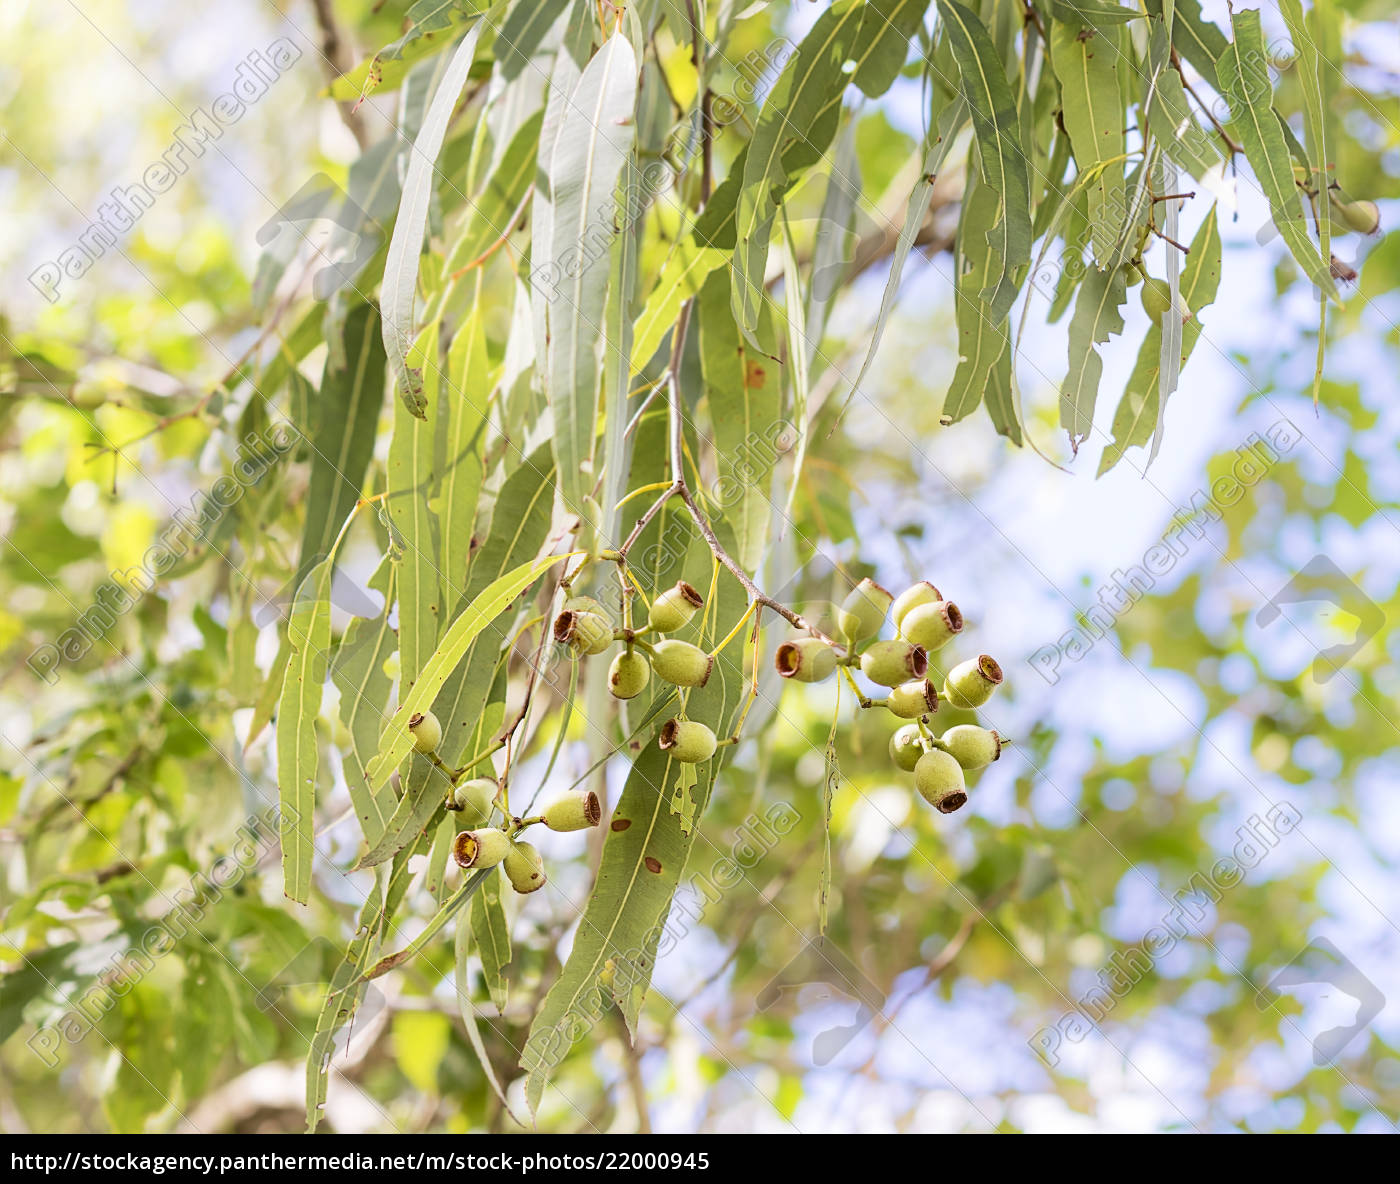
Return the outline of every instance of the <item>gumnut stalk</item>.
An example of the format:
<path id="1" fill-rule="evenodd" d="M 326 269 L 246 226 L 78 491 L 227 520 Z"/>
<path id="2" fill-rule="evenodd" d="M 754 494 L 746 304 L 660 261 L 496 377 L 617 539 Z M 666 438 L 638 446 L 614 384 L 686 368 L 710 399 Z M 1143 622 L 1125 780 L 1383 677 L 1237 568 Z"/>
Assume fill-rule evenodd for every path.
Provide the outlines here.
<path id="1" fill-rule="evenodd" d="M 703 597 L 693 586 L 682 580 L 656 597 L 649 610 L 648 624 L 651 629 L 663 634 L 677 631 L 689 622 L 704 603 Z"/>
<path id="2" fill-rule="evenodd" d="M 435 715 L 431 711 L 415 714 L 409 719 L 408 724 L 416 750 L 422 753 L 430 753 L 436 750 L 442 738 L 441 724 Z"/>
<path id="3" fill-rule="evenodd" d="M 536 891 L 544 886 L 547 879 L 543 865 L 543 860 L 537 849 L 530 843 L 521 841 L 513 843 L 504 858 L 504 871 L 513 888 L 519 893 L 526 894 Z"/>
<path id="4" fill-rule="evenodd" d="M 553 635 L 556 642 L 567 646 L 577 656 L 602 653 L 613 643 L 613 629 L 608 619 L 594 612 L 565 609 L 556 617 L 553 627 Z"/>
<path id="5" fill-rule="evenodd" d="M 453 843 L 453 856 L 456 863 L 464 869 L 495 867 L 505 859 L 511 847 L 511 841 L 504 831 L 494 828 L 482 828 L 460 832 Z"/>
<path id="6" fill-rule="evenodd" d="M 939 704 L 938 693 L 932 682 L 927 679 L 907 681 L 892 689 L 886 701 L 886 705 L 895 716 L 905 719 L 914 719 L 936 712 Z"/>
<path id="7" fill-rule="evenodd" d="M 827 643 L 817 638 L 808 637 L 784 642 L 778 647 L 775 657 L 775 664 L 778 674 L 785 679 L 810 683 L 820 682 L 831 676 L 836 669 L 837 657 L 835 650 Z"/>
<path id="8" fill-rule="evenodd" d="M 495 781 L 484 778 L 467 780 L 456 787 L 452 795 L 452 808 L 463 813 L 464 818 L 469 827 L 485 823 L 490 816 L 498 786 Z"/>
<path id="9" fill-rule="evenodd" d="M 890 756 L 896 767 L 905 772 L 912 772 L 925 751 L 918 725 L 910 724 L 898 729 L 891 737 L 889 745 Z"/>
<path id="10" fill-rule="evenodd" d="M 624 651 L 616 655 L 609 668 L 608 681 L 609 690 L 614 697 L 624 700 L 632 699 L 641 693 L 649 683 L 651 672 L 651 665 L 645 655 L 635 651 L 629 652 Z"/>
<path id="11" fill-rule="evenodd" d="M 664 639 L 653 646 L 652 667 L 658 677 L 673 685 L 685 687 L 703 687 L 708 680 L 714 663 L 713 657 L 692 643 L 671 639 Z"/>
<path id="12" fill-rule="evenodd" d="M 891 617 L 896 629 L 903 632 L 903 619 L 915 608 L 942 600 L 942 596 L 937 587 L 927 581 L 921 581 L 912 585 L 894 599 L 891 611 Z"/>
<path id="13" fill-rule="evenodd" d="M 1002 746 L 1001 738 L 996 731 L 973 725 L 959 725 L 950 729 L 938 739 L 944 750 L 954 757 L 965 771 L 972 771 L 983 768 L 999 758 Z"/>
<path id="14" fill-rule="evenodd" d="M 968 710 L 982 706 L 988 701 L 996 688 L 1003 680 L 1003 674 L 998 662 L 984 654 L 955 666 L 946 677 L 944 687 L 944 697 L 955 707 Z"/>
<path id="15" fill-rule="evenodd" d="M 852 641 L 859 641 L 875 635 L 881 627 L 893 601 L 892 595 L 879 584 L 865 577 L 844 599 L 838 613 L 838 626 L 841 632 Z"/>
<path id="16" fill-rule="evenodd" d="M 917 606 L 906 614 L 900 628 L 904 639 L 931 652 L 940 649 L 963 629 L 964 619 L 955 603 L 940 600 Z"/>
<path id="17" fill-rule="evenodd" d="M 713 755 L 717 747 L 717 741 L 714 732 L 702 722 L 672 718 L 663 725 L 658 738 L 658 746 L 681 762 L 690 764 L 703 762 Z"/>
<path id="18" fill-rule="evenodd" d="M 860 657 L 861 672 L 872 681 L 884 686 L 893 687 L 912 679 L 921 679 L 927 671 L 927 654 L 923 648 L 904 641 L 879 641 L 870 645 Z"/>
<path id="19" fill-rule="evenodd" d="M 962 766 L 948 753 L 935 749 L 922 754 L 913 770 L 916 789 L 924 799 L 942 813 L 951 813 L 965 804 L 967 800 L 966 783 Z"/>
<path id="20" fill-rule="evenodd" d="M 583 791 L 565 796 L 551 803 L 545 810 L 543 816 L 545 824 L 549 829 L 563 832 L 587 829 L 599 825 L 601 818 L 601 803 L 594 791 Z"/>

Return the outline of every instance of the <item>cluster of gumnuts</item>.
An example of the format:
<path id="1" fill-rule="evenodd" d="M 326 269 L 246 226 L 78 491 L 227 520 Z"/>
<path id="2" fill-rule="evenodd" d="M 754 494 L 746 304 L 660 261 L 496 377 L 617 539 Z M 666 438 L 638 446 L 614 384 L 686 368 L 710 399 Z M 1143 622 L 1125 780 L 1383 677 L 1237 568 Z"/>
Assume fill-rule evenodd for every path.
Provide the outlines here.
<path id="1" fill-rule="evenodd" d="M 551 803 L 541 814 L 529 817 L 505 817 L 502 826 L 489 825 L 498 808 L 504 814 L 499 781 L 483 777 L 463 780 L 465 770 L 449 771 L 436 751 L 443 735 L 440 722 L 431 711 L 412 715 L 408 725 L 416 749 L 441 769 L 451 782 L 444 804 L 446 809 L 460 815 L 466 826 L 455 837 L 452 851 L 455 862 L 464 869 L 490 869 L 500 865 L 514 890 L 525 895 L 543 887 L 547 880 L 542 857 L 535 846 L 519 837 L 529 826 L 542 824 L 551 830 L 565 832 L 586 829 L 600 825 L 602 808 L 597 794 L 591 791 L 571 792 Z"/>
<path id="2" fill-rule="evenodd" d="M 935 736 L 929 720 L 943 702 L 961 710 L 975 710 L 984 705 L 1004 678 L 998 662 L 984 654 L 953 666 L 943 679 L 941 689 L 928 677 L 929 655 L 945 647 L 965 626 L 961 611 L 928 581 L 918 582 L 896 597 L 871 579 L 864 579 L 844 598 L 836 619 L 843 646 L 812 636 L 785 641 L 774 655 L 779 675 L 799 682 L 821 682 L 843 667 L 858 667 L 866 679 L 890 689 L 885 699 L 860 698 L 862 708 L 885 708 L 898 718 L 910 721 L 892 734 L 889 749 L 892 760 L 903 771 L 912 772 L 919 795 L 943 814 L 962 808 L 968 798 L 966 775 L 999 759 L 1004 741 L 996 731 L 969 724 L 956 725 Z M 877 638 L 888 616 L 892 616 L 897 636 L 886 641 Z"/>
<path id="3" fill-rule="evenodd" d="M 641 628 L 616 627 L 605 606 L 591 597 L 573 597 L 566 601 L 552 628 L 555 642 L 567 646 L 575 657 L 602 654 L 616 644 L 623 646 L 610 663 L 607 682 L 611 695 L 627 701 L 643 693 L 653 676 L 680 689 L 704 687 L 714 667 L 714 656 L 690 642 L 666 636 L 685 628 L 705 604 L 702 595 L 690 584 L 681 580 L 652 599 L 645 624 Z M 682 716 L 667 719 L 659 731 L 658 746 L 683 763 L 699 763 L 711 758 L 720 743 L 710 727 Z"/>
<path id="4" fill-rule="evenodd" d="M 682 581 L 654 598 L 643 628 L 617 628 L 604 605 L 592 597 L 569 597 L 553 624 L 553 639 L 576 658 L 604 653 L 615 644 L 622 644 L 609 669 L 608 686 L 614 698 L 633 699 L 648 687 L 653 673 L 664 682 L 684 688 L 705 686 L 715 659 L 695 644 L 664 636 L 686 626 L 704 604 L 703 599 L 693 586 Z M 519 837 L 527 827 L 541 823 L 554 831 L 574 831 L 598 826 L 602 818 L 599 797 L 591 791 L 571 793 L 550 804 L 538 817 L 506 817 L 502 826 L 488 826 L 495 811 L 503 808 L 499 782 L 490 778 L 462 779 L 466 770 L 451 771 L 436 753 L 442 737 L 441 722 L 430 712 L 415 714 L 408 723 L 416 749 L 441 769 L 450 783 L 444 807 L 460 814 L 465 824 L 454 840 L 453 858 L 463 869 L 488 869 L 500 865 L 513 888 L 522 894 L 536 891 L 547 882 L 541 855 L 533 845 Z M 708 725 L 681 717 L 666 720 L 660 731 L 658 745 L 683 763 L 698 763 L 712 756 L 719 743 Z"/>

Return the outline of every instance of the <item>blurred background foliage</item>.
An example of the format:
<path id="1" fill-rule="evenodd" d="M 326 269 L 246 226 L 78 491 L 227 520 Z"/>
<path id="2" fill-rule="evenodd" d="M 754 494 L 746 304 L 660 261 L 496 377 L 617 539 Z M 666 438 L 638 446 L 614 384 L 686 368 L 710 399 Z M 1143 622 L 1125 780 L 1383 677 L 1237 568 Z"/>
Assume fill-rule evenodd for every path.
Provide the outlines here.
<path id="1" fill-rule="evenodd" d="M 864 1001 L 789 968 L 817 927 L 832 692 L 820 687 L 769 702 L 710 800 L 686 879 L 743 847 L 744 875 L 725 891 L 683 887 L 633 1050 L 610 1015 L 561 1067 L 538 1119 L 547 1130 L 1385 1130 L 1400 1111 L 1400 816 L 1399 643 L 1388 627 L 1400 614 L 1400 235 L 1358 246 L 1359 280 L 1332 321 L 1327 380 L 1314 411 L 1315 305 L 1277 244 L 1258 245 L 1245 219 L 1223 224 L 1225 274 L 1153 468 L 1136 459 L 1096 481 L 1094 443 L 1065 472 L 1001 439 L 982 417 L 942 430 L 938 410 L 957 352 L 946 254 L 914 265 L 870 382 L 887 416 L 851 415 L 829 436 L 838 399 L 825 402 L 786 540 L 787 600 L 815 604 L 866 572 L 890 586 L 929 577 L 958 601 L 1009 677 L 987 721 L 1015 742 L 955 817 L 921 809 L 885 754 L 888 724 L 862 716 L 837 730 L 829 942 L 866 977 Z M 318 38 L 314 5 L 242 1 L 215 9 L 95 1 L 74 6 L 6 5 L 0 35 L 21 47 L 4 74 L 0 248 L 9 282 L 0 363 L 0 571 L 1 747 L 0 1125 L 17 1130 L 300 1130 L 305 1056 L 323 981 L 352 933 L 368 878 L 340 872 L 356 854 L 339 770 L 324 810 L 316 897 L 307 909 L 283 900 L 275 844 L 256 821 L 257 862 L 84 1037 L 41 1057 L 34 1038 L 152 927 L 172 895 L 233 856 L 238 829 L 276 797 L 267 736 L 244 748 L 278 629 L 255 619 L 240 574 L 285 600 L 307 493 L 304 455 L 282 459 L 199 548 L 50 684 L 25 661 L 71 627 L 109 571 L 132 568 L 173 512 L 228 469 L 269 408 L 219 391 L 267 322 L 252 312 L 258 226 L 315 171 L 344 184 L 359 149 L 308 52 L 191 173 L 56 305 L 34 299 L 22 278 L 72 240 L 103 193 L 162 154 L 183 114 L 224 88 L 246 46 Z M 336 1059 L 326 1121 L 335 1130 L 519 1130 L 484 1075 L 453 998 L 449 941 L 384 979 Z M 1385 228 L 1400 222 L 1400 45 L 1388 3 L 1347 0 L 1345 77 L 1366 100 L 1348 108 L 1347 190 L 1379 201 Z M 557 890 L 512 902 L 513 982 L 502 1016 L 473 983 L 485 1053 L 506 1084 L 590 884 L 589 858 L 558 842 Z M 1298 441 L 1196 536 L 1183 559 L 1081 656 L 1045 660 L 1116 572 L 1138 563 L 1247 442 L 1286 420 Z M 1132 953 L 1189 882 L 1235 848 L 1238 828 L 1282 805 L 1302 820 L 1140 975 L 1100 1024 L 1038 1052 L 1115 956 Z M 1318 1033 L 1351 1022 L 1353 999 L 1324 984 L 1260 1000 L 1273 972 L 1322 939 L 1332 943 L 1386 1001 L 1330 1063 L 1314 1063 Z M 858 113 L 853 147 L 867 191 L 882 208 L 901 209 L 919 127 L 896 93 Z M 1299 603 L 1265 626 L 1259 612 L 1316 556 L 1327 556 L 1387 622 L 1325 682 L 1313 676 L 1314 656 L 1363 627 L 1357 604 Z M 876 274 L 840 296 L 826 353 L 859 355 L 882 281 Z M 399 35 L 401 4 L 337 3 L 342 37 L 363 51 Z M 1034 365 L 1024 376 L 1028 433 L 1051 445 L 1057 393 Z M 321 368 L 315 351 L 261 390 L 284 410 Z M 553 779 L 563 784 L 587 768 L 591 747 L 577 718 Z M 732 57 L 769 43 L 785 5 L 741 25 Z M 778 802 L 797 819 L 777 843 L 754 843 L 751 826 Z M 434 913 L 435 884 L 414 884 L 403 934 Z M 542 725 L 518 777 L 544 774 L 553 734 Z M 1027 335 L 1033 359 L 1063 356 L 1053 329 Z M 374 100 L 355 115 L 371 143 L 389 120 Z M 1109 382 L 1131 369 L 1135 346 L 1106 350 Z M 814 181 L 792 199 L 814 219 L 824 188 Z"/>

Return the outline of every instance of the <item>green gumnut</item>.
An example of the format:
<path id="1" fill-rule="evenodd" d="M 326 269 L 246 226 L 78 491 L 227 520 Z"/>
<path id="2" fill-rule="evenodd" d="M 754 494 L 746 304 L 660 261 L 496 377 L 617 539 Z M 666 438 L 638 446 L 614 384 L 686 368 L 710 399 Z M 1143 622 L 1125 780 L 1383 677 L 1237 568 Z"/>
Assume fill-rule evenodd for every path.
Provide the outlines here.
<path id="1" fill-rule="evenodd" d="M 965 771 L 972 771 L 983 768 L 999 758 L 1002 746 L 999 734 L 995 731 L 975 725 L 957 725 L 940 736 L 940 743 L 947 752 L 954 757 Z"/>
<path id="2" fill-rule="evenodd" d="M 937 711 L 939 702 L 938 693 L 932 682 L 926 679 L 908 681 L 893 688 L 886 702 L 887 707 L 897 718 L 914 719 Z"/>
<path id="3" fill-rule="evenodd" d="M 946 644 L 963 629 L 964 619 L 958 607 L 951 602 L 941 600 L 917 606 L 908 613 L 901 624 L 901 634 L 908 642 L 922 647 L 929 652 L 934 652 Z"/>
<path id="4" fill-rule="evenodd" d="M 1160 326 L 1166 314 L 1172 307 L 1172 302 L 1170 286 L 1166 281 L 1150 276 L 1143 286 L 1140 296 L 1142 308 L 1155 325 Z"/>
<path id="5" fill-rule="evenodd" d="M 575 656 L 603 653 L 614 641 L 612 624 L 604 617 L 591 611 L 566 609 L 559 614 L 553 625 L 553 635 L 556 642 L 567 646 Z"/>
<path id="6" fill-rule="evenodd" d="M 658 740 L 658 746 L 683 763 L 698 763 L 710 758 L 717 749 L 717 740 L 712 730 L 701 722 L 672 718 L 663 725 Z"/>
<path id="7" fill-rule="evenodd" d="M 511 846 L 510 838 L 502 830 L 495 828 L 482 828 L 460 832 L 453 843 L 453 856 L 458 865 L 465 869 L 494 867 L 506 858 Z"/>
<path id="8" fill-rule="evenodd" d="M 671 639 L 666 639 L 656 643 L 652 655 L 652 668 L 658 677 L 673 685 L 687 687 L 702 687 L 707 682 L 713 667 L 714 658 L 692 643 Z"/>
<path id="9" fill-rule="evenodd" d="M 969 710 L 982 706 L 989 700 L 994 690 L 1003 680 L 1003 673 L 998 663 L 986 654 L 959 664 L 950 671 L 945 680 L 944 696 L 954 707 Z"/>
<path id="10" fill-rule="evenodd" d="M 1380 211 L 1375 201 L 1361 199 L 1342 204 L 1341 211 L 1343 219 L 1350 229 L 1360 234 L 1367 235 L 1375 234 L 1380 229 Z"/>
<path id="11" fill-rule="evenodd" d="M 644 654 L 634 651 L 629 653 L 624 651 L 615 656 L 609 668 L 608 680 L 609 690 L 614 697 L 625 700 L 632 699 L 642 692 L 649 683 L 652 666 Z"/>
<path id="12" fill-rule="evenodd" d="M 569 598 L 564 602 L 563 609 L 578 612 L 588 612 L 603 618 L 612 626 L 614 622 L 613 616 L 609 609 L 601 602 L 595 598 L 587 596 L 574 596 Z"/>
<path id="13" fill-rule="evenodd" d="M 813 683 L 823 681 L 835 672 L 837 661 L 836 652 L 830 645 L 818 638 L 807 637 L 785 642 L 778 647 L 775 656 L 775 667 L 782 678 L 802 682 Z"/>
<path id="14" fill-rule="evenodd" d="M 905 616 L 915 608 L 942 600 L 942 595 L 933 583 L 926 581 L 921 581 L 912 585 L 895 598 L 891 610 L 891 617 L 896 629 L 902 631 L 902 623 Z"/>
<path id="15" fill-rule="evenodd" d="M 877 634 L 882 625 L 893 601 L 892 595 L 875 581 L 865 577 L 844 599 L 838 613 L 838 626 L 843 634 L 852 641 L 858 641 Z"/>
<path id="16" fill-rule="evenodd" d="M 552 830 L 564 832 L 591 828 L 599 825 L 601 818 L 601 805 L 597 794 L 591 790 L 569 794 L 551 803 L 543 813 L 545 825 Z"/>
<path id="17" fill-rule="evenodd" d="M 547 880 L 543 866 L 543 858 L 535 847 L 527 842 L 522 841 L 511 844 L 504 858 L 504 870 L 512 886 L 518 893 L 527 894 L 542 888 Z"/>
<path id="18" fill-rule="evenodd" d="M 682 580 L 656 597 L 649 610 L 648 624 L 651 629 L 663 634 L 677 631 L 689 622 L 704 603 L 703 597 L 693 586 Z"/>
<path id="19" fill-rule="evenodd" d="M 925 751 L 922 741 L 920 730 L 916 724 L 909 724 L 898 729 L 891 737 L 889 745 L 890 758 L 901 771 L 912 772 Z"/>
<path id="20" fill-rule="evenodd" d="M 436 750 L 442 738 L 441 724 L 435 715 L 430 711 L 415 714 L 408 720 L 408 727 L 412 735 L 415 748 L 421 753 L 430 753 Z"/>
<path id="21" fill-rule="evenodd" d="M 922 797 L 942 813 L 951 813 L 965 804 L 967 800 L 966 782 L 961 765 L 948 753 L 936 749 L 924 753 L 919 759 L 914 769 L 915 786 Z"/>
<path id="22" fill-rule="evenodd" d="M 893 687 L 910 680 L 922 678 L 927 671 L 927 655 L 922 647 L 903 641 L 880 641 L 872 644 L 860 655 L 861 672 L 872 681 L 884 686 Z"/>
<path id="23" fill-rule="evenodd" d="M 479 778 L 466 781 L 456 787 L 452 794 L 453 810 L 462 811 L 468 827 L 478 826 L 486 822 L 492 811 L 497 789 L 497 783 L 491 779 Z"/>

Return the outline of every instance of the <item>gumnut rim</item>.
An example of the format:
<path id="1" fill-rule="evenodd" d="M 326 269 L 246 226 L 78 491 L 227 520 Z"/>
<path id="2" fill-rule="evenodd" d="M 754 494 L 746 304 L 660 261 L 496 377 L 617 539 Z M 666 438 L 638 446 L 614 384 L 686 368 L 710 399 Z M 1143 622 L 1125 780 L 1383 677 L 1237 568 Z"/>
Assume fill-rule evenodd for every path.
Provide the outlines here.
<path id="1" fill-rule="evenodd" d="M 937 804 L 936 808 L 940 813 L 947 814 L 954 812 L 963 807 L 968 802 L 968 794 L 963 791 L 955 791 L 941 799 Z"/>
<path id="2" fill-rule="evenodd" d="M 977 663 L 978 671 L 986 681 L 994 685 L 1000 684 L 1004 677 L 1002 669 L 997 661 L 988 655 L 984 654 L 978 656 Z"/>
<path id="3" fill-rule="evenodd" d="M 695 587 L 682 579 L 676 583 L 675 588 L 692 607 L 698 609 L 703 607 L 704 599 Z"/>

